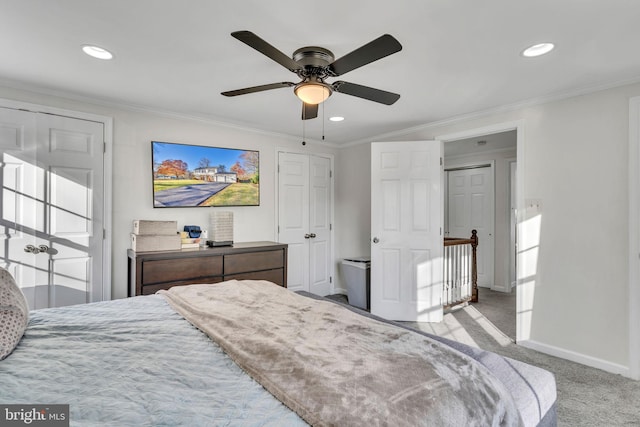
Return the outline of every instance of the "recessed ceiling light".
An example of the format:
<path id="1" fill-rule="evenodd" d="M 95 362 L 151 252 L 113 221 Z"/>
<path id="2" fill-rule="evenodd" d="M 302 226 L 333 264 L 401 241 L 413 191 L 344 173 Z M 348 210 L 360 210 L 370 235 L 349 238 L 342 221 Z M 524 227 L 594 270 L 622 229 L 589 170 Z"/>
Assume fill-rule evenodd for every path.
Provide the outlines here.
<path id="1" fill-rule="evenodd" d="M 82 50 L 88 55 L 98 59 L 109 60 L 113 58 L 113 54 L 109 51 L 103 48 L 97 46 L 91 45 L 83 45 Z"/>
<path id="2" fill-rule="evenodd" d="M 544 43 L 540 43 L 529 47 L 522 52 L 522 55 L 526 57 L 534 57 L 546 54 L 555 48 L 554 44 L 546 42 Z"/>
<path id="3" fill-rule="evenodd" d="M 344 120 L 344 117 L 338 116 L 332 116 L 334 117 L 330 117 L 329 120 L 335 122 L 339 122 Z"/>

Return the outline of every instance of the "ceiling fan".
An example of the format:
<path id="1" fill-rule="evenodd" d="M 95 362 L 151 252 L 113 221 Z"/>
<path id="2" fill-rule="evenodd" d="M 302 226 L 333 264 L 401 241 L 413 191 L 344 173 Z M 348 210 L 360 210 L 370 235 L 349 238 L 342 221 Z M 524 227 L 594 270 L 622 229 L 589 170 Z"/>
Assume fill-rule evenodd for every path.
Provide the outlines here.
<path id="1" fill-rule="evenodd" d="M 327 78 L 336 77 L 397 52 L 401 50 L 402 46 L 393 36 L 386 34 L 374 40 L 336 60 L 332 52 L 322 47 L 310 46 L 297 49 L 290 58 L 255 34 L 249 31 L 231 32 L 231 36 L 246 44 L 298 75 L 301 81 L 297 83 L 289 82 L 280 82 L 223 92 L 221 94 L 229 97 L 292 86 L 297 97 L 303 101 L 302 120 L 317 118 L 318 104 L 323 102 L 334 92 L 341 93 L 388 105 L 395 103 L 401 96 L 397 94 L 344 81 L 326 82 Z"/>

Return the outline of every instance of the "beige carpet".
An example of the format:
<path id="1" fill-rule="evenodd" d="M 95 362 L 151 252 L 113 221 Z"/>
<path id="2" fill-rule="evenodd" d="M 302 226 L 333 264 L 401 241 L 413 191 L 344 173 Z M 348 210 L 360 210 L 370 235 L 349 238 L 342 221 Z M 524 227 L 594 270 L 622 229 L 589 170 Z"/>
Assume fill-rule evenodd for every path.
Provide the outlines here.
<path id="1" fill-rule="evenodd" d="M 587 426 L 591 427 L 640 426 L 640 382 L 627 379 L 619 375 L 612 374 L 522 347 L 514 343 L 515 333 L 515 295 L 503 294 L 485 289 L 480 289 L 480 302 L 445 314 L 443 323 L 417 323 L 405 322 L 410 326 L 436 335 L 445 337 L 544 368 L 555 374 L 558 391 L 558 426 Z M 331 296 L 335 299 L 346 302 L 346 296 Z"/>

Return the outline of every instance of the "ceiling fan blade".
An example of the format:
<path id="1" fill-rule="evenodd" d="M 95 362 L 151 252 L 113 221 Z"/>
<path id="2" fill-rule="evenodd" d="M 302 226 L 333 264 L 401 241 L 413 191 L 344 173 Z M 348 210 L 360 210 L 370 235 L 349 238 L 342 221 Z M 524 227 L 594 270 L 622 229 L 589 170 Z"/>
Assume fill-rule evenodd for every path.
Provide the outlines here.
<path id="1" fill-rule="evenodd" d="M 287 87 L 295 86 L 295 83 L 287 82 L 281 82 L 279 83 L 275 83 L 257 86 L 251 87 L 235 90 L 223 92 L 221 94 L 229 97 L 247 94 L 257 92 L 280 88 Z"/>
<path id="2" fill-rule="evenodd" d="M 237 31 L 231 33 L 231 36 L 246 44 L 293 72 L 304 69 L 303 67 L 291 58 L 255 34 L 249 31 Z"/>
<path id="3" fill-rule="evenodd" d="M 337 92 L 362 98 L 387 105 L 391 105 L 397 101 L 400 97 L 400 95 L 382 90 L 343 81 L 337 81 L 332 84 L 333 89 Z"/>
<path id="4" fill-rule="evenodd" d="M 334 76 L 339 76 L 360 67 L 402 50 L 402 46 L 393 36 L 386 34 L 357 49 L 338 59 L 328 66 L 329 70 Z"/>
<path id="5" fill-rule="evenodd" d="M 318 104 L 311 104 L 303 103 L 302 112 L 302 120 L 306 120 L 316 118 L 318 113 Z"/>

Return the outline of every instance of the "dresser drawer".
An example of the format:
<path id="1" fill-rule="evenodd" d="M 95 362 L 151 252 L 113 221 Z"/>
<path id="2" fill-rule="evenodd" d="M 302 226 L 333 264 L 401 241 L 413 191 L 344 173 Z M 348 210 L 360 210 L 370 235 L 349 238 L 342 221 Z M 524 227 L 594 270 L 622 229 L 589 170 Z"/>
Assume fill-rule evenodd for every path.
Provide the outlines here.
<path id="1" fill-rule="evenodd" d="M 264 251 L 256 252 L 225 255 L 224 262 L 224 271 L 225 277 L 231 275 L 244 272 L 253 271 L 275 269 L 284 267 L 284 250 L 274 250 L 272 251 Z"/>
<path id="2" fill-rule="evenodd" d="M 223 263 L 222 256 L 216 256 L 214 257 L 179 258 L 175 259 L 149 260 L 142 262 L 141 280 L 142 286 L 170 282 L 181 282 L 223 275 Z"/>
<path id="3" fill-rule="evenodd" d="M 210 278 L 204 279 L 191 279 L 186 282 L 169 282 L 157 284 L 150 285 L 146 285 L 142 286 L 141 294 L 146 295 L 155 294 L 159 290 L 167 290 L 175 286 L 182 286 L 196 284 L 209 284 L 218 283 L 224 280 L 221 275 L 217 277 Z"/>

